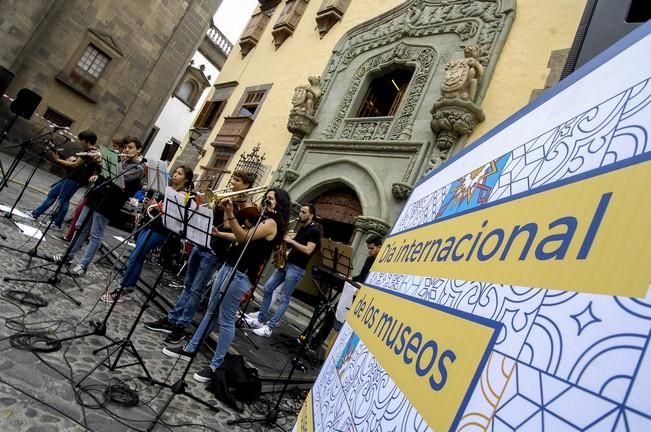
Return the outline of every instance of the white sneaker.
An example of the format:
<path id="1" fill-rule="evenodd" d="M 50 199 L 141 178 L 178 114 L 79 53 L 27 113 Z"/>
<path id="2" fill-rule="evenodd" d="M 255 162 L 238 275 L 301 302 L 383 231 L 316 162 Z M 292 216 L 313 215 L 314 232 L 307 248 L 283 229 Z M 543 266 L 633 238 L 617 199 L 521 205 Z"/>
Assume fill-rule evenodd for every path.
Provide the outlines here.
<path id="1" fill-rule="evenodd" d="M 34 216 L 32 211 L 27 211 L 29 212 L 25 212 L 26 218 L 31 221 L 33 222 L 37 221 L 37 217 Z"/>
<path id="2" fill-rule="evenodd" d="M 272 329 L 267 325 L 264 325 L 259 328 L 254 330 L 253 329 L 253 333 L 259 336 L 264 337 L 270 337 L 272 333 Z"/>
<path id="3" fill-rule="evenodd" d="M 244 316 L 244 320 L 249 327 L 253 329 L 258 329 L 260 328 L 264 325 L 258 321 L 257 316 L 257 312 L 255 317 L 252 317 L 251 314 L 245 314 Z"/>

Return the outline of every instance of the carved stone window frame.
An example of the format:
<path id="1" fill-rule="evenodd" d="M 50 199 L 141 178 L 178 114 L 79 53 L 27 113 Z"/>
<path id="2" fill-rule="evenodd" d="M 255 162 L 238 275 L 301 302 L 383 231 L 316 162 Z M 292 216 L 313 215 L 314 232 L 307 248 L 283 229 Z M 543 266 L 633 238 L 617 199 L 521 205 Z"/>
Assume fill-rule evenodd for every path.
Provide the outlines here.
<path id="1" fill-rule="evenodd" d="M 355 71 L 334 118 L 323 134 L 323 138 L 332 139 L 338 138 L 354 140 L 411 140 L 411 128 L 417 108 L 425 96 L 424 90 L 430 79 L 438 58 L 436 50 L 431 47 L 401 43 L 388 50 L 368 59 Z M 393 66 L 406 66 L 414 69 L 413 75 L 400 104 L 400 108 L 393 117 L 371 118 L 358 118 L 354 116 L 373 78 L 383 71 Z"/>

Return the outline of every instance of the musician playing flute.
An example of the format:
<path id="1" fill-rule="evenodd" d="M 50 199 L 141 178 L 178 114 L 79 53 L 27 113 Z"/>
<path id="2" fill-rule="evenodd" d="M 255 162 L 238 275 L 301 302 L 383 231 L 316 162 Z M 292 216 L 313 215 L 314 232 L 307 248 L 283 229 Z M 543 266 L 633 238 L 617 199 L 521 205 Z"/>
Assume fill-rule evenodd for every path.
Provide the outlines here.
<path id="1" fill-rule="evenodd" d="M 69 170 L 69 175 L 55 183 L 51 187 L 46 198 L 39 206 L 27 213 L 28 217 L 35 222 L 58 198 L 59 204 L 50 230 L 61 231 L 65 217 L 69 207 L 69 201 L 77 190 L 88 183 L 90 177 L 99 173 L 100 169 L 101 156 L 96 146 L 97 138 L 96 134 L 88 129 L 79 133 L 78 138 L 82 149 L 83 155 L 79 156 L 72 156 L 66 159 L 62 159 L 58 153 L 54 152 L 52 157 L 54 163 Z"/>
<path id="2" fill-rule="evenodd" d="M 89 238 L 88 246 L 84 255 L 79 262 L 70 269 L 70 273 L 75 276 L 84 276 L 95 254 L 100 247 L 106 227 L 110 220 L 117 218 L 121 209 L 127 200 L 135 194 L 141 187 L 141 180 L 144 175 L 143 160 L 140 155 L 142 144 L 137 137 L 129 136 L 124 138 L 125 144 L 123 159 L 120 163 L 121 175 L 124 180 L 124 189 L 111 182 L 101 183 L 102 187 L 93 189 L 88 195 L 86 204 L 77 223 L 79 228 L 73 240 L 73 244 L 70 248 L 68 259 L 72 260 L 81 249 L 85 239 Z M 82 223 L 87 216 L 91 218 L 90 224 Z M 64 258 L 58 255 L 53 257 L 56 262 Z M 94 176 L 90 181 L 96 181 L 98 176 Z M 79 230 L 83 226 L 83 230 Z"/>
<path id="3" fill-rule="evenodd" d="M 253 333 L 259 336 L 266 337 L 271 336 L 273 329 L 280 321 L 287 309 L 294 289 L 303 277 L 310 258 L 314 253 L 321 240 L 321 231 L 315 222 L 316 210 L 313 204 L 302 205 L 299 212 L 299 223 L 304 224 L 294 236 L 288 234 L 284 236 L 283 240 L 290 249 L 284 266 L 275 270 L 263 287 L 264 295 L 258 315 L 253 314 L 245 316 L 246 323 L 253 328 Z M 282 283 L 277 309 L 271 317 L 269 311 L 274 290 Z"/>

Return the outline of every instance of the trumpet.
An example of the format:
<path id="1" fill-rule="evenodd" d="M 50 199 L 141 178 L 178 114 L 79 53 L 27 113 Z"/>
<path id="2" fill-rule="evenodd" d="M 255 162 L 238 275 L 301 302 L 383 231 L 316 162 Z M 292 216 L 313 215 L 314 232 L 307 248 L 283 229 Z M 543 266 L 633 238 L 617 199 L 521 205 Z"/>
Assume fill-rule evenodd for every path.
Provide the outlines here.
<path id="1" fill-rule="evenodd" d="M 267 186 L 260 186 L 258 187 L 252 188 L 239 191 L 235 191 L 223 193 L 218 193 L 222 190 L 212 190 L 208 189 L 204 194 L 204 204 L 209 208 L 214 208 L 216 204 L 224 199 L 229 198 L 243 197 L 260 193 L 262 193 L 267 190 Z"/>

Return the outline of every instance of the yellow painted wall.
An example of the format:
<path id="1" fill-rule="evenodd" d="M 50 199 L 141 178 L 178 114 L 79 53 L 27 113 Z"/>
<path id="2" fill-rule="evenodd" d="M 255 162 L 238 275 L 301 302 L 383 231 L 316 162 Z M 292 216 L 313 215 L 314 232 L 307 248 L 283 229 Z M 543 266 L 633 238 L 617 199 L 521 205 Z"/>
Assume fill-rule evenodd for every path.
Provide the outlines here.
<path id="1" fill-rule="evenodd" d="M 469 139 L 468 144 L 480 137 L 521 108 L 528 104 L 533 89 L 543 89 L 549 72 L 548 63 L 552 51 L 570 48 L 574 38 L 581 16 L 586 5 L 586 0 L 517 0 L 516 17 L 482 104 L 482 108 L 486 115 L 486 120 L 477 127 Z"/>
<path id="2" fill-rule="evenodd" d="M 240 150 L 233 159 L 234 164 L 242 153 L 250 150 L 259 142 L 266 155 L 266 164 L 276 168 L 282 157 L 291 136 L 286 127 L 293 91 L 297 85 L 306 84 L 308 76 L 322 73 L 338 40 L 351 28 L 400 4 L 402 0 L 353 0 L 343 18 L 320 40 L 314 18 L 322 2 L 318 0 L 311 0 L 295 32 L 277 51 L 274 47 L 271 31 L 282 9 L 282 2 L 276 9 L 258 45 L 243 59 L 236 45 L 220 74 L 218 82 L 238 81 L 238 85 L 229 99 L 220 119 L 206 142 L 213 142 L 225 116 L 232 115 L 246 87 L 267 84 L 273 85 Z M 553 50 L 570 48 L 587 0 L 517 0 L 515 20 L 499 60 L 482 105 L 487 119 L 475 129 L 468 142 L 472 142 L 528 103 L 532 90 L 543 88 L 549 71 L 547 64 Z M 209 163 L 213 148 L 207 145 L 207 153 L 198 164 L 196 172 L 202 172 L 198 167 Z"/>
<path id="3" fill-rule="evenodd" d="M 275 169 L 280 161 L 292 135 L 286 127 L 294 89 L 297 85 L 308 84 L 307 77 L 314 75 L 321 75 L 331 55 L 332 50 L 343 34 L 351 28 L 380 14 L 402 3 L 402 0 L 353 0 L 342 19 L 321 40 L 316 25 L 315 18 L 322 0 L 311 0 L 293 36 L 289 38 L 276 50 L 274 46 L 271 31 L 282 9 L 283 2 L 277 7 L 256 47 L 243 58 L 240 54 L 238 44 L 233 50 L 219 76 L 218 83 L 235 81 L 239 83 L 227 103 L 220 119 L 211 133 L 207 142 L 213 141 L 222 124 L 224 116 L 232 115 L 246 87 L 274 83 L 239 152 L 235 155 L 234 162 L 238 161 L 240 153 L 248 151 L 259 142 L 266 155 L 265 163 Z M 212 146 L 207 146 L 208 152 L 198 165 L 208 165 L 212 152 Z"/>

